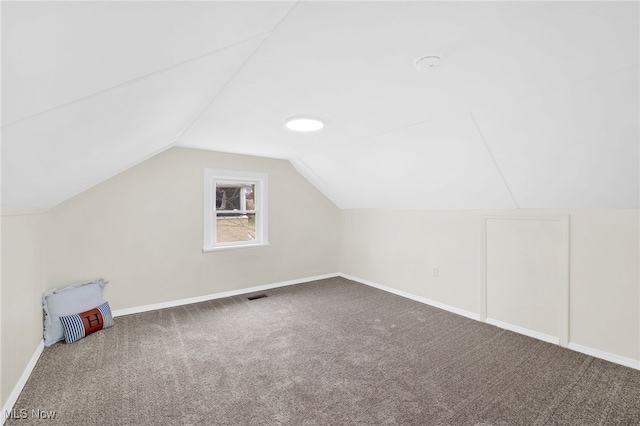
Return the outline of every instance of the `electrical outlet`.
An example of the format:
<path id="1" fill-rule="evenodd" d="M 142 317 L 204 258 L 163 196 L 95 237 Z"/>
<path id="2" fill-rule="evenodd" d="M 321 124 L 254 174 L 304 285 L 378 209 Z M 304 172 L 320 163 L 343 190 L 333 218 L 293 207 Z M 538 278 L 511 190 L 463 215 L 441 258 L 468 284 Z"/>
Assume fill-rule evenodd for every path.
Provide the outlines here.
<path id="1" fill-rule="evenodd" d="M 432 266 L 431 271 L 431 275 L 435 277 L 438 277 L 439 273 L 439 269 L 438 266 Z"/>

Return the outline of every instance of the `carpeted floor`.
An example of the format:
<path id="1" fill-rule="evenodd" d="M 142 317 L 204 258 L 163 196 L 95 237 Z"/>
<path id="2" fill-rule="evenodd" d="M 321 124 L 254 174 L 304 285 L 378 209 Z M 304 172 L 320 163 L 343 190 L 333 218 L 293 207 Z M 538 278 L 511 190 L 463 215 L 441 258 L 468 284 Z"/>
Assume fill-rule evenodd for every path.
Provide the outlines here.
<path id="1" fill-rule="evenodd" d="M 8 419 L 7 425 L 49 424 L 80 425 L 366 425 L 389 424 L 424 425 L 640 425 L 640 372 L 481 323 L 340 278 L 336 278 L 265 291 L 268 297 L 251 301 L 241 296 L 116 318 L 116 325 L 70 345 L 62 343 L 45 349 L 14 410 L 27 410 L 27 419 Z M 31 417 L 32 410 L 56 411 L 55 419 L 38 420 Z"/>

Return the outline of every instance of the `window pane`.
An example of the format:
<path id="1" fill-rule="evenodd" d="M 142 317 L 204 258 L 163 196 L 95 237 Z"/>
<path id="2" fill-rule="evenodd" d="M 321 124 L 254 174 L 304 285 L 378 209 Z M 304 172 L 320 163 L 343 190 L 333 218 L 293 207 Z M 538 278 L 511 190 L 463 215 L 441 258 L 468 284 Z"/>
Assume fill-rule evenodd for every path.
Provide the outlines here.
<path id="1" fill-rule="evenodd" d="M 222 210 L 225 204 L 226 198 L 226 196 L 224 190 L 220 188 L 216 188 L 216 210 Z"/>
<path id="2" fill-rule="evenodd" d="M 255 194 L 255 184 L 238 182 L 226 182 L 216 182 L 216 210 L 221 211 L 239 211 L 254 210 L 255 208 L 254 198 Z"/>
<path id="3" fill-rule="evenodd" d="M 247 241 L 251 241 L 255 240 L 255 213 L 245 214 L 240 214 L 218 213 L 216 219 L 216 243 Z"/>
<path id="4" fill-rule="evenodd" d="M 205 211 L 203 252 L 232 249 L 238 247 L 268 245 L 267 230 L 267 183 L 268 176 L 264 173 L 259 173 L 239 171 L 204 169 L 204 199 Z"/>

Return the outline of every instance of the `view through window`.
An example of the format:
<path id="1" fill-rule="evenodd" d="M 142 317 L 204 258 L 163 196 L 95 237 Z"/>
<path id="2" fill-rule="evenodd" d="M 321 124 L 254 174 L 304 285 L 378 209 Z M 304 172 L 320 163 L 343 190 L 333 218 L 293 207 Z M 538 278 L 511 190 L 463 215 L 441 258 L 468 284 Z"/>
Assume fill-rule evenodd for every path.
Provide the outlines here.
<path id="1" fill-rule="evenodd" d="M 215 188 L 216 196 L 216 243 L 220 243 L 242 241 L 254 241 L 256 237 L 255 227 L 255 217 L 256 213 L 254 200 L 255 194 L 255 184 L 247 182 L 238 182 L 218 181 Z"/>
<path id="2" fill-rule="evenodd" d="M 266 245 L 267 241 L 266 224 L 267 178 L 266 174 L 223 170 L 205 169 L 205 232 L 204 251 L 245 246 Z"/>

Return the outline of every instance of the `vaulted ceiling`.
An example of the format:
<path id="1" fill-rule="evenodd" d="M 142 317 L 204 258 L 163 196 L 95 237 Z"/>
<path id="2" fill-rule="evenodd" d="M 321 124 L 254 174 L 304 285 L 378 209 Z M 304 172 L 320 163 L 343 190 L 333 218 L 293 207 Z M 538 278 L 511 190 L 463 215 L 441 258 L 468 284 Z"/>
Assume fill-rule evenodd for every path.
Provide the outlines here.
<path id="1" fill-rule="evenodd" d="M 172 146 L 178 146 L 287 159 L 340 208 L 638 208 L 640 201 L 639 3 L 633 2 L 156 2 L 2 2 L 2 207 L 51 207 Z M 326 126 L 317 133 L 296 133 L 284 128 L 284 121 L 295 114 L 322 117 Z M 441 67 L 417 72 L 414 59 L 435 54 L 442 57 Z"/>

